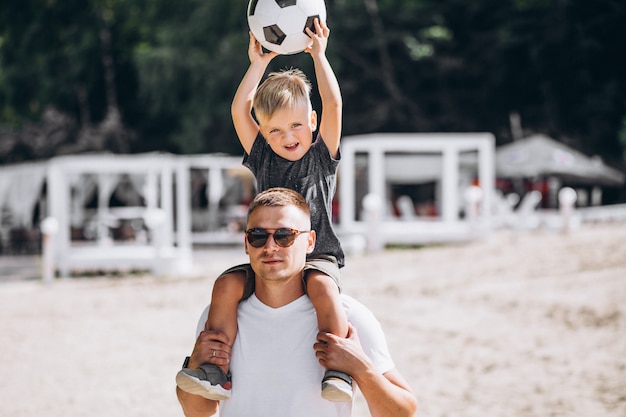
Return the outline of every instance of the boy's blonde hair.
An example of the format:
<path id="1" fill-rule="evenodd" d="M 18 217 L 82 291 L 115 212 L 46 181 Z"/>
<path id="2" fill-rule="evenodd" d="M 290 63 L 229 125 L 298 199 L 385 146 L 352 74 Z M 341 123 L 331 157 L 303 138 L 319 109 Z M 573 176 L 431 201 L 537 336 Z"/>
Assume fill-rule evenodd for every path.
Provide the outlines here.
<path id="1" fill-rule="evenodd" d="M 253 107 L 257 120 L 260 116 L 264 118 L 271 117 L 277 110 L 286 109 L 293 109 L 301 105 L 306 105 L 311 110 L 310 93 L 311 95 L 311 83 L 303 72 L 298 69 L 291 68 L 277 72 L 270 73 L 266 79 L 258 88 L 255 94 L 253 102 Z"/>

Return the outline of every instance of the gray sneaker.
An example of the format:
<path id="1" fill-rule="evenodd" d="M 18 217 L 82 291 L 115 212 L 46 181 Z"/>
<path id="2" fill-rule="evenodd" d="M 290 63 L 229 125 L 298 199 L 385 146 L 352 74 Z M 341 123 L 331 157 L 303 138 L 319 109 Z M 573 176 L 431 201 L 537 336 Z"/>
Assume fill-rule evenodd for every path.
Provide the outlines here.
<path id="1" fill-rule="evenodd" d="M 352 377 L 343 372 L 332 370 L 327 370 L 322 381 L 322 397 L 328 401 L 337 402 L 351 402 L 353 397 Z"/>
<path id="2" fill-rule="evenodd" d="M 231 388 L 232 384 L 230 371 L 227 375 L 217 366 L 209 363 L 201 365 L 198 369 L 183 368 L 176 374 L 176 382 L 178 387 L 184 391 L 192 394 L 201 396 L 207 399 L 219 401 L 229 399 L 231 395 Z"/>

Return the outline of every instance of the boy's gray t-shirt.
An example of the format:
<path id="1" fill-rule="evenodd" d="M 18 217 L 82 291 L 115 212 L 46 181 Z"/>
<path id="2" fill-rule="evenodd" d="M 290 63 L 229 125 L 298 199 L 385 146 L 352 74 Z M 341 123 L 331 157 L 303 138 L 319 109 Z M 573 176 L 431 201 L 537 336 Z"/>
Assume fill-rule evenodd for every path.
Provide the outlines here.
<path id="1" fill-rule="evenodd" d="M 273 187 L 283 187 L 293 189 L 304 196 L 310 207 L 311 213 L 312 229 L 316 231 L 317 239 L 315 248 L 311 256 L 320 255 L 333 255 L 341 268 L 344 264 L 344 254 L 339 240 L 332 226 L 332 200 L 336 190 L 336 178 L 340 157 L 332 158 L 327 147 L 319 134 L 309 150 L 300 160 L 290 161 L 281 157 L 274 152 L 260 133 L 256 139 L 249 154 L 244 154 L 243 165 L 249 168 L 256 178 L 258 191 L 260 192 Z"/>

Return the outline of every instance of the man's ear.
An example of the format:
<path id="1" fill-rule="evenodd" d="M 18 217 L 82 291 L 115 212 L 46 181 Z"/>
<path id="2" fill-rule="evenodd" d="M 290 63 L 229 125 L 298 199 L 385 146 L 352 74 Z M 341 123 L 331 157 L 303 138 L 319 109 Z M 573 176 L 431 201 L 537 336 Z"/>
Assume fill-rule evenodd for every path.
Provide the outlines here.
<path id="1" fill-rule="evenodd" d="M 308 241 L 307 254 L 308 254 L 312 253 L 315 247 L 316 239 L 316 232 L 313 230 L 312 229 L 309 233 Z"/>

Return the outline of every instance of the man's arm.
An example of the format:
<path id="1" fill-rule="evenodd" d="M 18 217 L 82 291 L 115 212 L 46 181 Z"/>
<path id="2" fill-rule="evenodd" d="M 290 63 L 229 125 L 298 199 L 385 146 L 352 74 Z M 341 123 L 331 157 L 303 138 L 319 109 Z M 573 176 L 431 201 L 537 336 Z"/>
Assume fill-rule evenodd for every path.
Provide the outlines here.
<path id="1" fill-rule="evenodd" d="M 219 402 L 206 399 L 200 396 L 188 393 L 182 390 L 178 387 L 176 387 L 177 396 L 183 410 L 184 415 L 187 417 L 208 417 L 217 414 Z"/>
<path id="2" fill-rule="evenodd" d="M 319 93 L 321 98 L 322 106 L 321 122 L 319 131 L 323 139 L 333 158 L 337 158 L 339 151 L 340 140 L 342 128 L 342 99 L 339 84 L 332 68 L 325 54 L 327 44 L 330 31 L 328 27 L 317 19 L 315 21 L 315 34 L 307 27 L 307 34 L 312 38 L 313 42 L 312 46 L 306 49 L 313 59 Z"/>
<path id="3" fill-rule="evenodd" d="M 272 52 L 264 53 L 260 44 L 250 32 L 250 39 L 248 53 L 250 61 L 250 65 L 239 86 L 236 92 L 231 105 L 231 114 L 234 126 L 239 139 L 246 153 L 250 154 L 251 149 L 259 130 L 258 126 L 252 115 L 252 106 L 255 93 L 258 86 L 270 61 L 279 54 Z"/>
<path id="4" fill-rule="evenodd" d="M 188 362 L 187 367 L 191 369 L 196 369 L 201 365 L 205 363 L 211 363 L 219 366 L 228 364 L 231 356 L 231 351 L 230 342 L 226 335 L 220 332 L 212 331 L 202 331 L 197 338 L 194 348 Z M 184 391 L 177 387 L 176 392 L 180 404 L 186 417 L 207 417 L 212 416 L 217 413 L 219 405 L 218 401 L 209 400 L 197 395 L 191 394 Z"/>
<path id="5" fill-rule="evenodd" d="M 363 350 L 355 328 L 350 324 L 348 337 L 344 339 L 323 331 L 318 334 L 318 342 L 314 346 L 317 358 L 326 369 L 334 369 L 345 372 L 350 375 L 357 384 L 367 403 L 372 417 L 410 417 L 414 415 L 417 409 L 417 401 L 405 380 L 396 368 L 384 373 L 379 372 Z"/>
<path id="6" fill-rule="evenodd" d="M 360 373 L 356 376 L 352 375 L 367 402 L 372 417 L 399 417 L 403 416 L 410 417 L 414 415 L 417 409 L 418 404 L 416 399 L 402 376 L 396 368 L 382 374 L 375 371 L 371 371 Z"/>

